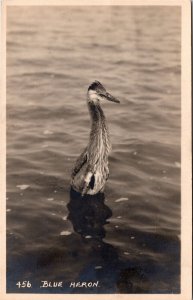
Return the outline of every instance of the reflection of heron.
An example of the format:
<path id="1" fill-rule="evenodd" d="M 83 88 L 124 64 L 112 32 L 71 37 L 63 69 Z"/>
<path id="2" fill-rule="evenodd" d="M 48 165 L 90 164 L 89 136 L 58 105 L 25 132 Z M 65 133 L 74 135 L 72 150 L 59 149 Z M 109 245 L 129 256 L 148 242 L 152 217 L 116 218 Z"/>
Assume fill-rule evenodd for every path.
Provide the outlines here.
<path id="1" fill-rule="evenodd" d="M 82 262 L 83 266 L 79 274 L 76 273 L 76 281 L 80 281 L 84 279 L 86 281 L 100 281 L 100 286 L 92 289 L 92 293 L 128 293 L 147 292 L 149 289 L 149 284 L 143 269 L 139 265 L 139 260 L 132 262 L 126 256 L 125 259 L 119 257 L 120 249 L 104 240 L 106 234 L 104 225 L 108 223 L 108 219 L 112 216 L 112 211 L 105 203 L 105 197 L 103 193 L 99 193 L 95 195 L 85 195 L 83 202 L 81 194 L 71 189 L 70 194 L 70 201 L 67 206 L 69 211 L 68 218 L 72 224 L 75 232 L 79 234 L 82 238 L 81 251 L 80 250 L 80 245 L 76 244 L 75 243 L 73 251 L 77 251 L 79 253 L 86 251 L 87 255 L 86 261 Z M 76 293 L 82 293 L 82 288 L 76 288 Z M 116 241 L 116 232 L 114 236 L 110 238 Z M 71 293 L 72 289 L 67 292 Z M 70 248 L 72 249 L 72 244 Z"/>
<path id="2" fill-rule="evenodd" d="M 70 194 L 70 201 L 67 206 L 69 211 L 68 220 L 70 220 L 73 226 L 75 232 L 77 232 L 82 238 L 83 243 L 82 246 L 82 250 L 76 245 L 78 252 L 87 251 L 87 260 L 79 274 L 76 274 L 77 278 L 76 281 L 80 281 L 84 279 L 93 282 L 99 281 L 100 286 L 92 289 L 92 293 L 102 293 L 115 292 L 117 277 L 120 271 L 120 263 L 117 251 L 115 247 L 108 243 L 103 241 L 106 235 L 105 226 L 108 222 L 108 220 L 112 215 L 112 211 L 105 203 L 105 197 L 103 193 L 99 193 L 96 195 L 86 195 L 82 198 L 81 194 L 71 189 Z M 75 293 L 82 293 L 82 290 L 77 288 Z"/>
<path id="3" fill-rule="evenodd" d="M 106 220 L 112 216 L 112 212 L 110 208 L 106 205 L 104 203 L 105 198 L 103 193 L 99 193 L 96 195 L 84 195 L 84 201 L 82 201 L 82 196 L 71 188 L 70 197 L 70 201 L 68 204 L 69 213 L 68 218 L 72 223 L 75 231 L 83 237 L 87 237 L 88 236 L 94 238 L 98 240 L 102 240 L 105 235 L 104 225 L 108 223 Z"/>
<path id="4" fill-rule="evenodd" d="M 83 195 L 88 194 L 93 195 L 103 190 L 105 183 L 108 178 L 109 173 L 108 164 L 108 155 L 110 151 L 111 147 L 108 130 L 105 117 L 102 109 L 100 105 L 100 100 L 107 100 L 119 103 L 119 100 L 110 95 L 103 86 L 100 82 L 96 81 L 89 86 L 87 96 L 89 112 L 90 112 L 92 125 L 91 129 L 89 142 L 88 145 L 80 156 L 77 160 L 74 168 L 72 174 L 72 180 L 71 182 L 73 189 L 79 192 Z"/>

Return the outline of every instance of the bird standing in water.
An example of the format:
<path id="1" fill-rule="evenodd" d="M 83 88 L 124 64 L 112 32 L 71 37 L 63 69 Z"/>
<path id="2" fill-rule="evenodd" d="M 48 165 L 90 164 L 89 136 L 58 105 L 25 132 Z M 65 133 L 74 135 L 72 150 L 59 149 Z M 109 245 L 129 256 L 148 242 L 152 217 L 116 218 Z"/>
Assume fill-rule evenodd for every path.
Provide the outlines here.
<path id="1" fill-rule="evenodd" d="M 119 103 L 120 101 L 107 92 L 103 85 L 99 81 L 95 81 L 89 86 L 87 94 L 87 101 L 90 114 L 91 118 L 91 127 L 90 138 L 87 146 L 77 160 L 74 168 L 72 173 L 71 184 L 73 189 L 78 192 L 82 194 L 82 196 L 87 195 L 85 194 L 93 195 L 103 191 L 105 183 L 108 178 L 109 174 L 108 163 L 108 156 L 111 149 L 111 145 L 109 137 L 109 134 L 104 113 L 100 105 L 100 101 L 107 100 L 114 102 Z"/>

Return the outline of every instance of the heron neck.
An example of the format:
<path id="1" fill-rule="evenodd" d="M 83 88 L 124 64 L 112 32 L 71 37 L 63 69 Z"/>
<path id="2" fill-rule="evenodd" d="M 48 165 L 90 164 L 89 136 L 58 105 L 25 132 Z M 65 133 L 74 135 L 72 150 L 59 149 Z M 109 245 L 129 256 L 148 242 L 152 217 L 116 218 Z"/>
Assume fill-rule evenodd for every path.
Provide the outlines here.
<path id="1" fill-rule="evenodd" d="M 91 125 L 90 140 L 93 144 L 94 143 L 97 141 L 104 144 L 106 147 L 108 152 L 109 152 L 111 147 L 110 142 L 108 128 L 106 123 L 106 119 L 103 111 L 101 107 L 99 102 L 97 103 L 96 103 L 92 101 L 88 101 L 88 106 L 91 118 Z"/>
<path id="2" fill-rule="evenodd" d="M 103 111 L 101 107 L 99 102 L 97 103 L 96 103 L 92 101 L 88 101 L 89 112 L 90 112 L 92 124 L 94 125 L 96 123 L 104 123 L 105 125 L 106 121 L 105 116 Z"/>

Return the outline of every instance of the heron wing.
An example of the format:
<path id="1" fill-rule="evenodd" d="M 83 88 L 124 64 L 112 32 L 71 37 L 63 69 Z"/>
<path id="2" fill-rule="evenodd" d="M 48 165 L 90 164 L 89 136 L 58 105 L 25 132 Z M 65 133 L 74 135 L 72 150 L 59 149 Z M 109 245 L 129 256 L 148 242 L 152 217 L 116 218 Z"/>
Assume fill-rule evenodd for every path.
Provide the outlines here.
<path id="1" fill-rule="evenodd" d="M 76 177 L 75 176 L 80 170 L 87 161 L 87 148 L 85 148 L 85 149 L 82 153 L 78 158 L 76 161 L 74 168 L 72 172 L 72 178 Z"/>

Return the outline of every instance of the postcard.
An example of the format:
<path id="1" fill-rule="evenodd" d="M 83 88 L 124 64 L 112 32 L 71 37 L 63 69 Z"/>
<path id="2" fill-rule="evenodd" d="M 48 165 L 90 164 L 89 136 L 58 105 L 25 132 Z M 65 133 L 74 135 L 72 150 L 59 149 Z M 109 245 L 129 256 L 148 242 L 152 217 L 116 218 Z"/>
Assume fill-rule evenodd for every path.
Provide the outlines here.
<path id="1" fill-rule="evenodd" d="M 1 187 L 1 299 L 99 299 L 174 299 L 191 300 L 191 100 L 191 2 L 178 0 L 164 1 L 132 1 L 42 0 L 6 0 L 1 3 L 2 68 L 1 73 L 1 134 L 2 138 L 1 159 L 2 182 Z"/>

